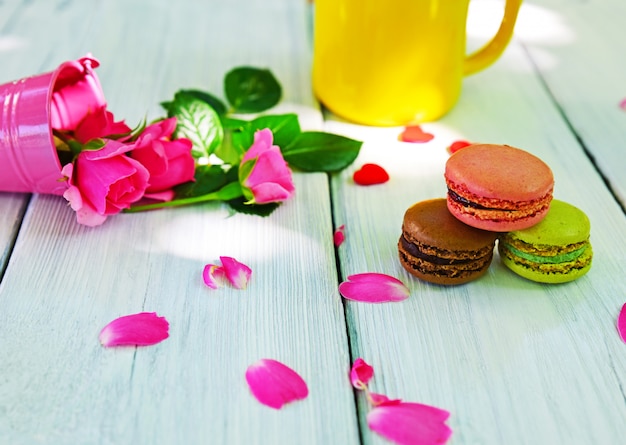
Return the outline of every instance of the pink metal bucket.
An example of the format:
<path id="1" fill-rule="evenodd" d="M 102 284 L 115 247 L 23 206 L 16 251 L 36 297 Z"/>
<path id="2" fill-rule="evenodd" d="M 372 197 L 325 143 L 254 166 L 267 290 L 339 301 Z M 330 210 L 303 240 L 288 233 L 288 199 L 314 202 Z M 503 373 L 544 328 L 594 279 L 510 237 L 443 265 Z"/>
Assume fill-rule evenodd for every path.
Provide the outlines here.
<path id="1" fill-rule="evenodd" d="M 0 191 L 15 192 L 29 192 L 61 195 L 67 188 L 66 183 L 62 181 L 61 168 L 53 137 L 52 129 L 63 130 L 72 130 L 89 111 L 106 104 L 99 81 L 93 70 L 100 64 L 96 60 L 88 56 L 77 61 L 65 62 L 52 72 L 22 79 L 0 86 Z"/>

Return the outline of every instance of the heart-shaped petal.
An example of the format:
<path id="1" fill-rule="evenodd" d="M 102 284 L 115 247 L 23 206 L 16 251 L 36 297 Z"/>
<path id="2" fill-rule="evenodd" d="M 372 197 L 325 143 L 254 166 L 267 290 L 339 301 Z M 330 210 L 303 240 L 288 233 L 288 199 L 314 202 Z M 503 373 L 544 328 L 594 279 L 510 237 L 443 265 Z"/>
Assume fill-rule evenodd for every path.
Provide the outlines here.
<path id="1" fill-rule="evenodd" d="M 144 346 L 156 344 L 168 338 L 169 334 L 169 323 L 164 317 L 160 317 L 155 313 L 144 312 L 120 317 L 112 321 L 103 328 L 99 335 L 99 339 L 102 345 L 107 347 L 118 346 Z"/>
<path id="2" fill-rule="evenodd" d="M 261 359 L 247 369 L 245 377 L 252 393 L 259 402 L 274 409 L 279 409 L 285 404 L 297 400 L 305 399 L 308 395 L 308 389 L 306 383 L 299 374 L 292 369 L 280 362 L 272 359 Z"/>
<path id="3" fill-rule="evenodd" d="M 376 164 L 370 163 L 365 164 L 358 170 L 353 174 L 353 178 L 354 182 L 360 185 L 372 185 L 384 183 L 389 180 L 389 176 L 383 167 Z"/>
<path id="4" fill-rule="evenodd" d="M 472 145 L 473 144 L 469 142 L 464 140 L 458 140 L 456 141 L 455 141 L 447 148 L 449 153 L 453 154 L 457 151 L 470 145 Z"/>
<path id="5" fill-rule="evenodd" d="M 422 143 L 431 141 L 434 137 L 434 135 L 430 133 L 424 132 L 420 125 L 410 125 L 406 126 L 402 133 L 399 135 L 398 139 L 403 142 Z"/>
<path id="6" fill-rule="evenodd" d="M 342 282 L 339 286 L 339 291 L 344 298 L 356 301 L 374 303 L 393 302 L 402 301 L 409 297 L 409 290 L 401 281 L 388 275 L 377 273 L 363 273 L 348 276 L 348 281 Z"/>
<path id="7" fill-rule="evenodd" d="M 626 304 L 624 304 L 621 309 L 617 322 L 617 329 L 620 336 L 620 337 L 625 344 L 626 342 Z"/>

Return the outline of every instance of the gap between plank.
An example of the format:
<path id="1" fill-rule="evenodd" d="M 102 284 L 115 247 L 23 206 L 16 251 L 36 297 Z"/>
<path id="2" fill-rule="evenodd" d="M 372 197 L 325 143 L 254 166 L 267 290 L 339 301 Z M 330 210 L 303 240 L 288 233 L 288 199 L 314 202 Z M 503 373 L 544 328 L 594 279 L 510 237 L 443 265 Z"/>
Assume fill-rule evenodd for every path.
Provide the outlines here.
<path id="1" fill-rule="evenodd" d="M 626 206 L 618 198 L 618 196 L 611 184 L 610 180 L 602 171 L 599 167 L 593 154 L 588 148 L 580 135 L 575 129 L 572 123 L 568 117 L 564 109 L 558 101 L 544 77 L 541 71 L 531 55 L 529 50 L 523 42 L 520 42 L 520 45 L 529 59 L 531 65 L 545 91 L 552 100 L 552 101 L 567 127 L 574 136 L 576 140 L 582 148 L 585 154 L 596 171 L 604 183 L 612 197 L 618 204 L 622 210 L 622 211 L 626 216 Z"/>
<path id="2" fill-rule="evenodd" d="M 0 264 L 0 284 L 3 279 L 7 269 L 14 250 L 20 232 L 24 221 L 24 217 L 27 210 L 32 200 L 32 194 L 30 194 L 27 200 L 24 201 L 20 207 L 15 219 L 15 221 L 13 225 L 11 239 L 4 253 L 5 255 L 3 264 Z"/>
<path id="3" fill-rule="evenodd" d="M 349 367 L 350 369 L 355 360 L 354 353 L 351 342 L 349 325 L 347 315 L 347 311 L 345 299 L 340 296 L 343 310 L 345 327 L 345 332 L 347 343 L 349 358 Z M 364 439 L 360 420 L 362 415 L 365 415 L 362 410 L 358 401 L 358 391 L 352 386 L 353 399 L 356 412 L 356 419 L 359 443 L 361 445 L 364 443 Z M 327 172 L 328 189 L 329 193 L 331 216 L 331 229 L 333 237 L 336 227 L 334 199 L 332 191 L 332 174 Z M 335 266 L 338 280 L 337 285 L 337 290 L 339 285 L 344 279 L 341 267 L 339 255 L 339 246 L 335 246 L 333 238 L 333 243 L 335 262 Z M 324 110 L 323 105 L 320 105 L 324 116 Z"/>

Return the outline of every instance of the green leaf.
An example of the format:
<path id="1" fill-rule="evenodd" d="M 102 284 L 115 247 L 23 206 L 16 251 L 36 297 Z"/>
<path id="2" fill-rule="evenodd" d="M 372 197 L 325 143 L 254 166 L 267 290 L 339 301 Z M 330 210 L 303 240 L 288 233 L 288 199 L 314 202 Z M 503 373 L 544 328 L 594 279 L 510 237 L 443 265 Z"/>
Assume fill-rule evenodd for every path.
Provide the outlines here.
<path id="1" fill-rule="evenodd" d="M 243 197 L 227 201 L 228 205 L 234 210 L 240 213 L 265 217 L 268 216 L 275 210 L 279 207 L 280 203 L 256 204 L 245 204 L 246 199 Z"/>
<path id="2" fill-rule="evenodd" d="M 285 147 L 292 143 L 298 136 L 301 132 L 297 114 L 284 114 L 282 115 L 270 115 L 262 116 L 248 122 L 238 131 L 234 131 L 229 135 L 231 147 L 239 154 L 239 160 L 254 142 L 254 135 L 256 131 L 268 128 L 273 132 L 273 143 L 280 147 Z"/>
<path id="3" fill-rule="evenodd" d="M 191 140 L 193 144 L 192 154 L 196 157 L 207 157 L 214 152 L 217 147 L 222 143 L 223 137 L 223 129 L 218 115 L 211 105 L 204 101 L 199 99 L 192 94 L 182 92 L 178 92 L 175 96 L 174 101 L 169 104 L 168 115 L 177 117 L 177 127 L 175 133 L 175 137 L 185 137 Z"/>
<path id="4" fill-rule="evenodd" d="M 303 132 L 290 144 L 282 149 L 283 156 L 289 165 L 305 171 L 315 171 L 332 172 L 340 170 L 348 166 L 355 160 L 359 153 L 362 143 L 361 141 L 357 141 L 343 136 L 324 132 L 309 131 Z"/>
<path id="5" fill-rule="evenodd" d="M 229 183 L 218 191 L 216 193 L 218 199 L 224 201 L 228 201 L 241 198 L 242 196 L 242 187 L 239 181 L 234 181 Z"/>
<path id="6" fill-rule="evenodd" d="M 238 177 L 239 181 L 242 185 L 242 192 L 247 201 L 252 201 L 254 198 L 252 191 L 244 185 L 245 181 L 247 180 L 256 164 L 256 160 L 252 159 L 245 162 L 239 167 Z"/>
<path id="7" fill-rule="evenodd" d="M 171 106 L 172 108 L 173 101 L 162 101 L 164 102 L 160 102 L 161 107 L 167 112 L 168 116 L 168 117 L 172 117 L 171 113 L 170 112 Z"/>
<path id="8" fill-rule="evenodd" d="M 214 96 L 209 93 L 203 91 L 191 89 L 184 90 L 180 90 L 177 94 L 181 93 L 184 94 L 189 95 L 206 103 L 210 105 L 215 111 L 219 116 L 225 115 L 227 111 L 227 107 L 221 100 Z"/>
<path id="9" fill-rule="evenodd" d="M 225 95 L 232 107 L 232 111 L 236 113 L 254 113 L 264 111 L 276 105 L 280 100 L 282 93 L 281 86 L 273 75 L 269 70 L 250 67 L 238 67 L 228 72 L 224 79 L 224 83 Z"/>
<path id="10" fill-rule="evenodd" d="M 83 149 L 83 144 L 74 139 L 69 139 L 68 141 L 67 139 L 67 144 L 71 152 L 74 156 L 77 156 Z"/>
<path id="11" fill-rule="evenodd" d="M 227 108 L 223 101 L 209 93 L 204 91 L 192 89 L 181 89 L 176 92 L 175 95 L 180 94 L 184 94 L 189 95 L 209 104 L 216 112 L 218 115 L 222 116 L 226 114 Z M 168 117 L 172 117 L 171 111 L 175 100 L 170 101 L 165 101 L 160 103 L 161 107 L 167 111 Z"/>
<path id="12" fill-rule="evenodd" d="M 222 116 L 221 118 L 224 131 L 224 136 L 222 144 L 218 147 L 214 153 L 225 163 L 233 165 L 238 164 L 249 146 L 242 142 L 242 131 L 249 125 L 249 121 Z"/>
<path id="13" fill-rule="evenodd" d="M 247 148 L 252 144 L 254 133 L 258 130 L 269 128 L 273 134 L 273 143 L 281 147 L 286 147 L 290 144 L 300 135 L 301 131 L 297 114 L 284 114 L 282 115 L 270 115 L 262 116 L 250 121 L 248 128 L 251 134 L 250 143 Z"/>
<path id="14" fill-rule="evenodd" d="M 99 138 L 90 139 L 90 140 L 83 144 L 74 139 L 67 139 L 67 146 L 73 155 L 76 156 L 83 151 L 96 151 L 102 149 L 106 144 L 104 140 Z"/>
<path id="15" fill-rule="evenodd" d="M 222 116 L 221 119 L 222 125 L 224 129 L 240 130 L 247 125 L 249 121 L 225 116 Z"/>
<path id="16" fill-rule="evenodd" d="M 96 151 L 102 149 L 106 144 L 106 143 L 103 139 L 97 138 L 93 138 L 95 139 L 91 139 L 84 144 L 83 145 L 82 151 Z"/>
<path id="17" fill-rule="evenodd" d="M 194 197 L 208 194 L 218 190 L 228 183 L 232 181 L 233 172 L 224 169 L 218 165 L 201 165 L 196 168 L 194 181 L 185 183 L 175 187 L 174 190 L 177 199 L 184 198 Z M 230 169 L 235 171 L 236 174 L 236 169 Z"/>
<path id="18" fill-rule="evenodd" d="M 241 159 L 244 154 L 250 147 L 253 142 L 253 133 L 249 130 L 249 126 L 247 124 L 246 127 L 231 133 L 231 143 L 233 147 L 239 154 Z"/>
<path id="19" fill-rule="evenodd" d="M 224 136 L 222 144 L 215 150 L 214 154 L 226 164 L 234 165 L 238 165 L 243 157 L 244 151 L 239 145 L 237 141 L 237 135 L 241 134 L 241 130 L 224 129 Z"/>

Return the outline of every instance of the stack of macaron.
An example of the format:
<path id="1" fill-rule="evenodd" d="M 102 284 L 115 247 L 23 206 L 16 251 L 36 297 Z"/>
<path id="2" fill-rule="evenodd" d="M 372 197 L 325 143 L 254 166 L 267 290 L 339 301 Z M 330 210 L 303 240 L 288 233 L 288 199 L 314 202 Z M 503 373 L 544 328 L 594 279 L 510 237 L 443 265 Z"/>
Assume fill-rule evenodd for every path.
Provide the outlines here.
<path id="1" fill-rule="evenodd" d="M 406 211 L 398 246 L 400 262 L 407 271 L 425 281 L 446 285 L 462 284 L 480 277 L 486 272 L 491 262 L 496 241 L 502 262 L 515 273 L 530 280 L 547 283 L 560 283 L 574 280 L 585 274 L 591 266 L 592 250 L 589 242 L 590 226 L 588 217 L 579 209 L 565 202 L 553 199 L 554 178 L 549 166 L 532 154 L 511 146 L 490 144 L 474 144 L 456 152 L 448 160 L 445 167 L 445 178 L 448 189 L 447 198 L 433 199 L 416 203 Z"/>

